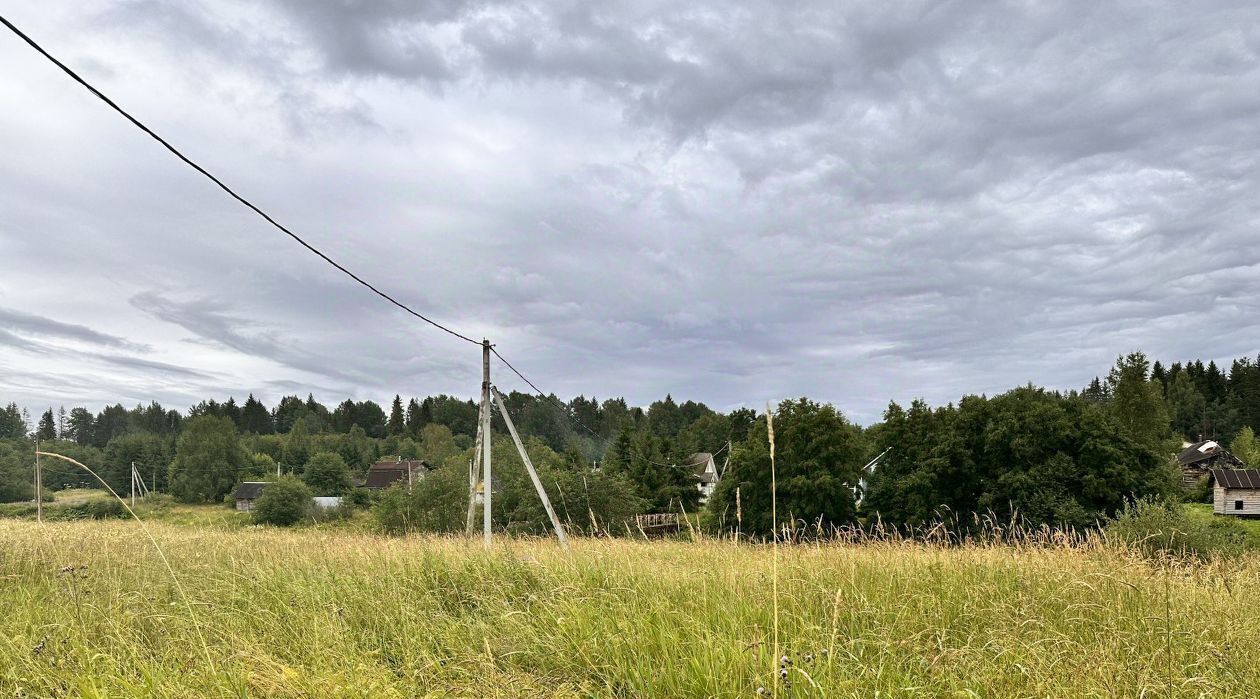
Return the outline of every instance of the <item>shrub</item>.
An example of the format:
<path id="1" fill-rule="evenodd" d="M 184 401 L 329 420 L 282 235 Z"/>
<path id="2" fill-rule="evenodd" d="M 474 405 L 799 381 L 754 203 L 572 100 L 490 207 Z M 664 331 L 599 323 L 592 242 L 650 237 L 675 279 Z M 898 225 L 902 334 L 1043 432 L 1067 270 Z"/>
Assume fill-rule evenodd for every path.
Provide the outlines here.
<path id="1" fill-rule="evenodd" d="M 1107 534 L 1127 543 L 1151 557 L 1169 556 L 1204 560 L 1216 556 L 1236 555 L 1247 549 L 1247 530 L 1240 522 L 1228 517 L 1199 518 L 1188 515 L 1186 509 L 1180 503 L 1169 501 L 1140 500 L 1128 504 L 1105 528 Z"/>
<path id="2" fill-rule="evenodd" d="M 399 484 L 386 489 L 372 509 L 378 524 L 383 531 L 390 534 L 402 534 L 414 532 L 430 532 L 449 533 L 463 531 L 468 500 L 467 476 L 456 469 L 436 470 L 410 487 L 405 484 Z"/>
<path id="3" fill-rule="evenodd" d="M 321 496 L 341 496 L 350 488 L 350 477 L 348 468 L 342 457 L 337 454 L 328 452 L 320 452 L 311 457 L 306 464 L 302 477 L 307 486 L 315 493 Z"/>
<path id="4" fill-rule="evenodd" d="M 311 490 L 300 480 L 292 476 L 283 476 L 277 480 L 268 484 L 254 503 L 252 512 L 253 520 L 257 523 L 279 526 L 290 526 L 302 520 L 313 506 Z"/>
<path id="5" fill-rule="evenodd" d="M 53 521 L 82 520 L 86 519 L 99 520 L 125 518 L 130 516 L 120 501 L 112 498 L 106 499 L 102 498 L 89 500 L 75 504 L 59 506 L 45 509 L 46 518 Z"/>
<path id="6" fill-rule="evenodd" d="M 357 509 L 367 509 L 374 501 L 372 492 L 363 488 L 353 488 L 345 498 L 342 503 Z"/>
<path id="7" fill-rule="evenodd" d="M 1210 476 L 1201 477 L 1195 487 L 1185 494 L 1184 498 L 1186 502 L 1199 503 L 1211 503 L 1213 500 L 1213 490 L 1210 481 Z"/>

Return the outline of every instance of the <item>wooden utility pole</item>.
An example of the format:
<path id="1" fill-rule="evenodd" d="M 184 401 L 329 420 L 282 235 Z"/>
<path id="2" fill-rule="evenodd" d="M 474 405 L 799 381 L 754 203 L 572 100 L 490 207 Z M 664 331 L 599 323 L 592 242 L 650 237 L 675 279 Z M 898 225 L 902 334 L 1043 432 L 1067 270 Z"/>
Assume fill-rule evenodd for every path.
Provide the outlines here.
<path id="1" fill-rule="evenodd" d="M 481 417 L 483 480 L 483 527 L 484 545 L 488 550 L 492 544 L 492 492 L 493 488 L 490 428 L 490 418 L 489 399 L 491 386 L 490 381 L 490 364 L 491 344 L 487 339 L 483 339 L 483 369 L 482 402 L 484 406 Z"/>
<path id="2" fill-rule="evenodd" d="M 131 464 L 131 497 L 130 495 L 132 509 L 136 506 L 136 486 L 137 474 L 134 461 L 132 461 Z"/>
<path id="3" fill-rule="evenodd" d="M 508 412 L 504 401 L 497 388 L 491 386 L 491 391 L 512 438 L 540 498 L 555 530 L 560 543 L 568 549 L 568 543 L 565 531 L 556 514 L 534 467 L 526 451 Z"/>

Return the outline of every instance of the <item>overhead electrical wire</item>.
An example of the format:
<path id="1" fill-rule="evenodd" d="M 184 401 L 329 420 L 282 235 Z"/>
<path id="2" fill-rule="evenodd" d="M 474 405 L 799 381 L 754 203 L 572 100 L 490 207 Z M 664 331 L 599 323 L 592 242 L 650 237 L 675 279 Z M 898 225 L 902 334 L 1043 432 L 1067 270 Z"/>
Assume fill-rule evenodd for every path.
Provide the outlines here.
<path id="1" fill-rule="evenodd" d="M 285 226 L 231 188 L 136 118 L 58 59 L 0 14 L 0 22 L 20 38 L 73 79 L 182 161 L 207 178 L 230 196 L 257 214 L 273 226 L 338 270 L 387 301 L 413 316 L 447 333 L 470 343 L 480 345 L 481 343 L 438 322 L 411 308 L 352 272 Z"/>
<path id="2" fill-rule="evenodd" d="M 53 55 L 1 14 L 0 22 L 23 41 L 144 133 L 157 142 L 180 160 L 208 179 L 231 197 L 255 213 L 277 229 L 333 267 L 386 301 L 430 325 L 469 343 L 482 345 L 481 341 L 476 340 L 428 317 L 383 291 L 337 262 L 230 187 L 139 120 Z M 555 406 L 569 419 L 596 438 L 602 438 L 598 432 L 583 423 L 571 414 L 568 407 L 543 391 L 491 346 L 491 350 L 507 368 L 533 389 L 537 395 Z"/>
<path id="3" fill-rule="evenodd" d="M 581 427 L 598 439 L 605 438 L 594 430 L 587 426 L 570 413 L 570 409 L 563 403 L 549 394 L 544 393 L 541 389 L 522 373 L 514 367 L 492 346 L 491 351 L 502 363 L 535 391 L 536 395 L 551 404 L 562 414 L 575 424 Z M 722 453 L 729 445 L 729 441 L 717 450 L 709 453 L 715 457 Z M 646 458 L 647 462 L 654 465 L 672 467 L 678 465 L 656 462 Z"/>

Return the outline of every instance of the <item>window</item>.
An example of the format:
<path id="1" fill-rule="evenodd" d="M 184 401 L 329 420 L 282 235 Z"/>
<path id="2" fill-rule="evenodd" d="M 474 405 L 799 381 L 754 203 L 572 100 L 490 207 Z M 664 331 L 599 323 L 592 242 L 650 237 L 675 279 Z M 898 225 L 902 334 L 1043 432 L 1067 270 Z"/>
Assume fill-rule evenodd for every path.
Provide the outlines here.
<path id="1" fill-rule="evenodd" d="M 1236 500 L 1234 503 L 1234 510 L 1239 511 L 1244 509 L 1244 500 Z"/>

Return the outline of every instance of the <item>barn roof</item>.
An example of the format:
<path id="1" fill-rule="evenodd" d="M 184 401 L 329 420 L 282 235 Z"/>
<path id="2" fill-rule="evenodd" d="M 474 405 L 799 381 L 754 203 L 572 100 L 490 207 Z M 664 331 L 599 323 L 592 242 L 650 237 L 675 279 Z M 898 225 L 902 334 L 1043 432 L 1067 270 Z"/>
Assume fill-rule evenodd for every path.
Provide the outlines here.
<path id="1" fill-rule="evenodd" d="M 1184 448 L 1177 456 L 1177 462 L 1184 466 L 1188 466 L 1192 463 L 1196 463 L 1216 456 L 1216 453 L 1222 451 L 1221 445 L 1211 440 L 1206 440 L 1201 442 L 1194 442 L 1193 445 Z"/>
<path id="2" fill-rule="evenodd" d="M 371 465 L 368 471 L 364 487 L 369 488 L 386 488 L 395 483 L 407 480 L 409 468 L 414 477 L 424 477 L 429 471 L 426 461 L 420 460 L 398 460 L 378 462 Z"/>
<path id="3" fill-rule="evenodd" d="M 1217 483 L 1226 488 L 1260 489 L 1260 469 L 1215 469 L 1211 471 L 1211 478 Z"/>
<path id="4" fill-rule="evenodd" d="M 270 482 L 241 482 L 237 488 L 234 497 L 236 499 L 245 499 L 250 500 L 258 498 L 264 488 Z"/>

